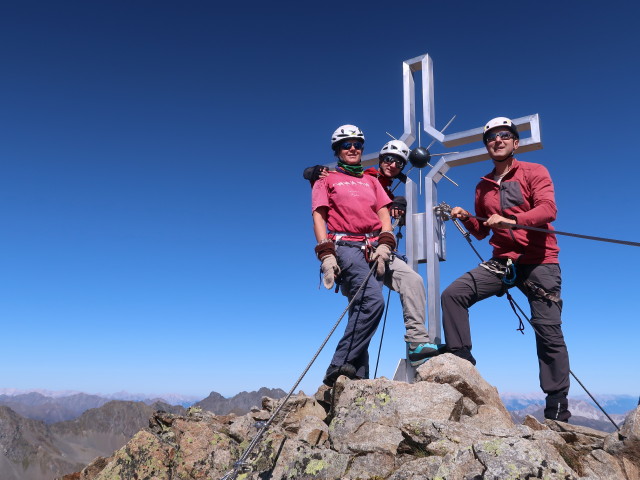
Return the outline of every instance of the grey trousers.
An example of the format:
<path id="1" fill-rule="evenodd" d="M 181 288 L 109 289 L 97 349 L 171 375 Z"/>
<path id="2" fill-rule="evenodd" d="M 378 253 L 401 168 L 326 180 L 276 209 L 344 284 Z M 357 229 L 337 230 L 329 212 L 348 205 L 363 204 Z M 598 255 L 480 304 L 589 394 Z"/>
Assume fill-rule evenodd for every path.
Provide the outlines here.
<path id="1" fill-rule="evenodd" d="M 358 293 L 354 302 L 349 311 L 348 321 L 343 336 L 339 341 L 330 365 L 341 366 L 348 362 L 356 368 L 356 375 L 360 378 L 368 378 L 369 370 L 369 362 L 368 347 L 382 317 L 384 310 L 384 300 L 382 292 L 382 279 L 376 279 L 375 271 L 369 278 L 363 290 Z M 356 247 L 337 245 L 336 252 L 340 270 L 341 292 L 351 300 L 369 273 L 371 267 L 365 260 L 363 251 Z"/>
<path id="2" fill-rule="evenodd" d="M 527 279 L 540 285 L 549 292 L 560 296 L 561 288 L 561 274 L 559 264 L 543 264 L 539 265 L 517 265 L 516 286 L 527 295 L 531 311 L 530 318 L 536 332 L 536 341 L 539 370 L 540 387 L 547 394 L 560 393 L 567 394 L 569 390 L 569 358 L 561 327 L 562 301 L 556 303 L 530 294 L 520 286 L 520 282 Z M 444 331 L 447 345 L 452 350 L 465 347 L 471 350 L 472 346 L 468 309 L 477 302 L 500 293 L 504 287 L 501 278 L 479 266 L 458 278 L 442 293 L 441 300 Z"/>
<path id="3" fill-rule="evenodd" d="M 398 293 L 400 297 L 401 302 L 406 333 L 404 338 L 406 342 L 424 343 L 429 342 L 428 332 L 425 325 L 426 315 L 426 294 L 424 284 L 422 277 L 404 262 L 400 259 L 394 256 L 388 264 L 384 279 L 384 285 Z"/>

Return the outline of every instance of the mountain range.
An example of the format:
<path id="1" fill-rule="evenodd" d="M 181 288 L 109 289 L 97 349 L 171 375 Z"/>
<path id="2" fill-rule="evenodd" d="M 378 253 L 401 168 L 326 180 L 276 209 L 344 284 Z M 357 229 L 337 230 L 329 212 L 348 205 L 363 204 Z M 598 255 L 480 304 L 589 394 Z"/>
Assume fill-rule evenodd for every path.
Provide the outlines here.
<path id="1" fill-rule="evenodd" d="M 183 406 L 161 401 L 153 401 L 144 395 L 119 392 L 119 396 L 136 400 L 112 400 L 107 397 L 79 392 L 11 391 L 4 389 L 0 395 L 0 469 L 2 480 L 45 480 L 80 470 L 97 457 L 105 457 L 123 446 L 140 430 L 148 427 L 150 417 L 158 410 L 180 415 L 185 411 Z M 287 395 L 283 390 L 262 388 L 257 391 L 240 393 L 228 399 L 216 392 L 199 401 L 178 395 L 168 396 L 175 401 L 189 404 L 217 415 L 243 415 L 262 404 L 262 397 L 278 399 Z M 573 413 L 571 423 L 609 432 L 616 429 L 606 416 L 590 403 L 580 397 L 572 397 L 569 404 Z M 528 414 L 542 420 L 543 394 L 505 394 L 500 397 L 517 424 Z M 637 399 L 629 395 L 609 395 L 598 399 L 616 423 L 622 422 L 625 413 L 637 406 Z"/>
<path id="2" fill-rule="evenodd" d="M 602 395 L 598 393 L 595 397 L 598 403 L 610 414 L 623 414 L 637 407 L 640 403 L 638 396 L 623 394 L 614 395 L 608 394 Z M 545 396 L 542 392 L 524 393 L 512 393 L 509 392 L 500 394 L 500 397 L 507 409 L 511 411 L 523 409 L 533 404 L 544 405 L 545 401 Z M 570 395 L 569 399 L 575 402 L 582 401 L 594 405 L 593 401 L 588 395 Z"/>
<path id="3" fill-rule="evenodd" d="M 22 395 L 36 393 L 53 400 L 80 395 L 86 395 L 91 397 L 95 397 L 107 400 L 115 400 L 140 401 L 149 404 L 159 401 L 172 405 L 180 405 L 186 408 L 202 398 L 197 396 L 172 393 L 156 394 L 134 393 L 123 391 L 105 394 L 99 393 L 89 394 L 84 392 L 72 390 L 60 390 L 56 391 L 43 389 L 26 389 L 0 388 L 0 398 L 16 397 Z"/>
<path id="4" fill-rule="evenodd" d="M 136 400 L 111 400 L 106 397 L 78 392 L 21 391 L 4 389 L 0 395 L 0 480 L 49 480 L 69 473 L 78 471 L 98 457 L 108 456 L 124 445 L 139 431 L 147 427 L 154 412 L 159 411 L 175 414 L 185 414 L 184 405 L 171 405 L 167 402 L 150 399 L 144 395 L 121 392 L 117 396 Z M 261 405 L 262 397 L 281 398 L 286 393 L 279 389 L 262 388 L 256 392 L 242 392 L 232 398 L 225 398 L 215 391 L 196 405 L 217 414 L 244 414 L 254 407 Z M 165 396 L 181 403 L 193 403 L 195 399 L 177 395 L 169 395 Z"/>
<path id="5" fill-rule="evenodd" d="M 356 480 L 368 479 L 415 480 L 439 478 L 458 479 L 546 478 L 550 479 L 635 480 L 640 479 L 640 405 L 628 413 L 619 431 L 611 433 L 573 424 L 549 420 L 540 422 L 529 414 L 522 422 L 515 422 L 494 389 L 470 363 L 453 355 L 443 354 L 416 368 L 416 381 L 412 384 L 380 378 L 373 380 L 350 380 L 342 375 L 331 389 L 322 385 L 312 397 L 301 393 L 289 397 L 286 404 L 268 397 L 245 415 L 214 415 L 198 407 L 189 408 L 185 416 L 155 412 L 147 428 L 135 434 L 123 448 L 60 480 L 167 479 L 235 478 L 284 480 L 305 479 L 333 479 Z M 592 405 L 573 400 L 571 404 L 577 420 L 593 416 Z M 211 400 L 224 401 L 213 394 Z M 540 407 L 532 402 L 527 408 Z"/>
<path id="6" fill-rule="evenodd" d="M 87 410 L 76 419 L 49 424 L 42 421 L 22 417 L 7 406 L 0 406 L 0 470 L 3 480 L 38 480 L 51 479 L 59 475 L 79 470 L 97 457 L 105 455 L 121 447 L 137 432 L 148 425 L 148 420 L 155 411 L 162 410 L 179 414 L 185 412 L 182 406 L 172 406 L 162 403 L 146 404 L 142 402 L 108 401 L 100 407 Z"/>
<path id="7" fill-rule="evenodd" d="M 209 396 L 193 405 L 218 415 L 226 415 L 232 413 L 238 415 L 243 415 L 249 412 L 251 408 L 260 405 L 262 397 L 267 397 L 275 399 L 279 399 L 285 396 L 287 393 L 280 389 L 271 389 L 263 387 L 256 392 L 249 392 L 243 391 L 231 398 L 226 398 L 216 392 L 211 392 Z"/>
<path id="8" fill-rule="evenodd" d="M 638 406 L 638 398 L 630 395 L 605 395 L 599 397 L 597 401 L 607 414 L 600 410 L 594 402 L 587 396 L 581 396 L 569 397 L 569 408 L 572 414 L 570 424 L 584 426 L 605 432 L 612 432 L 616 430 L 616 425 L 620 425 L 624 419 L 626 413 Z M 541 393 L 521 394 L 506 393 L 499 396 L 516 423 L 521 423 L 527 415 L 531 415 L 540 421 L 544 420 L 545 395 Z"/>

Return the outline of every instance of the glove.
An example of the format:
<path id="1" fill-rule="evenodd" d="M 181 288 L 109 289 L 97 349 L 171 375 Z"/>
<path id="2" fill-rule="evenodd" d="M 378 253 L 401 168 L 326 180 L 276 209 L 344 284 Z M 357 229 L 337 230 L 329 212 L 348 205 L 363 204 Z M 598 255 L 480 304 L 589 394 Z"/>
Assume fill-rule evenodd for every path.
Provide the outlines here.
<path id="1" fill-rule="evenodd" d="M 322 258 L 321 270 L 323 275 L 323 283 L 325 287 L 330 290 L 334 285 L 335 279 L 340 273 L 340 269 L 337 263 L 336 257 L 332 253 Z"/>
<path id="2" fill-rule="evenodd" d="M 407 202 L 405 197 L 400 196 L 396 196 L 393 200 L 389 208 L 391 213 L 392 217 L 398 219 L 397 226 L 405 226 L 405 219 L 404 217 L 406 212 L 407 206 Z"/>
<path id="3" fill-rule="evenodd" d="M 392 209 L 396 209 L 401 210 L 403 215 L 406 211 L 407 205 L 407 201 L 405 197 L 401 196 L 396 196 L 393 200 L 390 207 Z"/>
<path id="4" fill-rule="evenodd" d="M 303 178 L 309 181 L 312 187 L 319 178 L 322 172 L 329 169 L 323 165 L 314 165 L 316 166 L 306 168 L 303 173 Z"/>
<path id="5" fill-rule="evenodd" d="M 386 264 L 389 260 L 391 255 L 391 249 L 388 245 L 384 244 L 379 244 L 372 256 L 372 261 L 377 262 L 376 273 L 379 278 L 385 273 L 386 269 Z"/>

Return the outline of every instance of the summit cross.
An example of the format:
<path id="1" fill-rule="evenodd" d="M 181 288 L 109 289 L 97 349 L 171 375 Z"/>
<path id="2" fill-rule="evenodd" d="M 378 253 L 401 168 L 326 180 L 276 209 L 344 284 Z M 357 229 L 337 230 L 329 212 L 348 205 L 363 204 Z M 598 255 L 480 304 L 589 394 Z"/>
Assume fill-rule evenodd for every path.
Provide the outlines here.
<path id="1" fill-rule="evenodd" d="M 419 263 L 426 263 L 427 283 L 427 327 L 431 341 L 437 344 L 442 343 L 440 301 L 439 262 L 446 259 L 445 236 L 445 227 L 443 219 L 436 214 L 437 198 L 437 184 L 451 168 L 486 160 L 490 158 L 484 146 L 483 147 L 446 155 L 442 157 L 427 174 L 424 179 L 424 210 L 420 212 L 416 184 L 408 178 L 406 185 L 407 209 L 406 215 L 408 264 L 417 271 Z M 436 141 L 449 148 L 482 141 L 483 128 L 481 127 L 455 133 L 445 134 L 435 127 L 435 114 L 433 62 L 428 53 L 403 62 L 403 106 L 404 132 L 401 138 L 409 146 L 415 141 L 417 129 L 415 109 L 415 86 L 414 75 L 421 71 L 423 131 Z M 513 119 L 520 131 L 530 131 L 530 137 L 520 138 L 520 153 L 542 149 L 539 114 Z M 406 360 L 400 360 L 394 379 L 412 382 L 415 374 L 414 370 Z"/>

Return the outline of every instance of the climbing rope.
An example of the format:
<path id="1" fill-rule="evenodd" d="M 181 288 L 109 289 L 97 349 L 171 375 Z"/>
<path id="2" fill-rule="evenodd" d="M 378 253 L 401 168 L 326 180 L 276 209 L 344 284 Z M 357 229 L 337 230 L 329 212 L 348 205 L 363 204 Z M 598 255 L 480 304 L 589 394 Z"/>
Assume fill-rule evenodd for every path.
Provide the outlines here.
<path id="1" fill-rule="evenodd" d="M 445 220 L 452 219 L 454 224 L 466 240 L 481 261 L 484 262 L 484 260 L 472 243 L 469 232 L 465 230 L 458 220 L 452 218 L 446 213 L 448 205 L 444 204 L 440 204 L 437 208 Z M 546 339 L 536 328 L 527 315 L 513 298 L 507 290 L 507 298 L 514 312 L 520 321 L 521 326 L 518 330 L 524 333 L 524 326 L 520 317 L 514 308 L 517 308 L 533 329 L 535 334 L 541 338 Z M 577 382 L 619 432 L 620 429 L 613 419 L 609 415 L 570 368 L 569 373 Z M 559 232 L 541 229 L 536 229 L 545 231 L 549 233 L 557 233 Z M 473 217 L 483 221 L 487 220 L 480 217 Z M 600 237 L 588 237 L 592 240 Z M 614 243 L 622 243 L 619 241 L 614 241 Z M 448 212 L 450 215 L 450 206 Z M 585 239 L 585 236 L 580 237 Z M 611 241 L 609 238 L 607 241 Z"/>
<path id="2" fill-rule="evenodd" d="M 274 411 L 270 417 L 262 426 L 239 459 L 234 464 L 233 469 L 224 475 L 220 480 L 235 480 L 240 473 L 247 473 L 251 471 L 247 459 L 262 437 L 268 429 L 300 383 L 311 367 L 331 337 L 345 315 L 351 307 L 375 270 L 378 262 L 374 262 L 369 272 L 336 322 L 300 376 L 283 400 Z"/>
<path id="3" fill-rule="evenodd" d="M 386 302 L 382 328 L 381 330 L 381 334 L 376 363 L 373 379 L 377 378 L 377 374 L 381 352 L 383 341 L 385 331 L 387 316 L 389 308 L 390 301 L 391 289 L 389 288 Z"/>
<path id="4" fill-rule="evenodd" d="M 387 316 L 390 302 L 391 288 L 389 288 L 386 302 L 385 307 L 385 311 L 383 319 L 383 323 L 381 331 L 381 336 L 378 351 L 376 362 L 373 379 L 377 378 L 377 374 L 383 341 L 386 325 Z M 399 247 L 399 243 L 403 236 L 401 232 L 403 226 L 400 226 L 396 235 L 397 240 L 397 244 L 396 249 Z M 394 221 L 391 229 L 395 229 L 397 225 L 399 225 L 401 219 L 399 218 Z"/>
<path id="5" fill-rule="evenodd" d="M 597 241 L 640 247 L 640 243 L 636 242 L 614 239 L 603 237 L 592 236 L 547 229 L 536 227 L 520 225 L 521 224 L 509 224 L 509 228 L 516 228 L 529 230 L 552 234 L 562 235 L 567 236 Z M 474 218 L 482 222 L 486 221 L 489 219 L 469 214 L 469 218 Z M 437 208 L 443 206 L 441 203 Z M 450 206 L 449 208 L 449 215 L 450 213 Z M 448 207 L 445 203 L 444 206 Z"/>
<path id="6" fill-rule="evenodd" d="M 574 373 L 570 368 L 569 372 L 572 376 L 579 384 L 591 399 L 598 407 L 614 426 L 619 432 L 620 429 L 615 422 L 609 415 L 595 398 L 589 391 L 586 387 Z M 532 327 L 534 329 L 534 333 L 544 339 L 545 337 L 538 332 L 533 324 L 527 316 L 519 305 L 512 299 L 513 304 L 514 304 Z"/>

